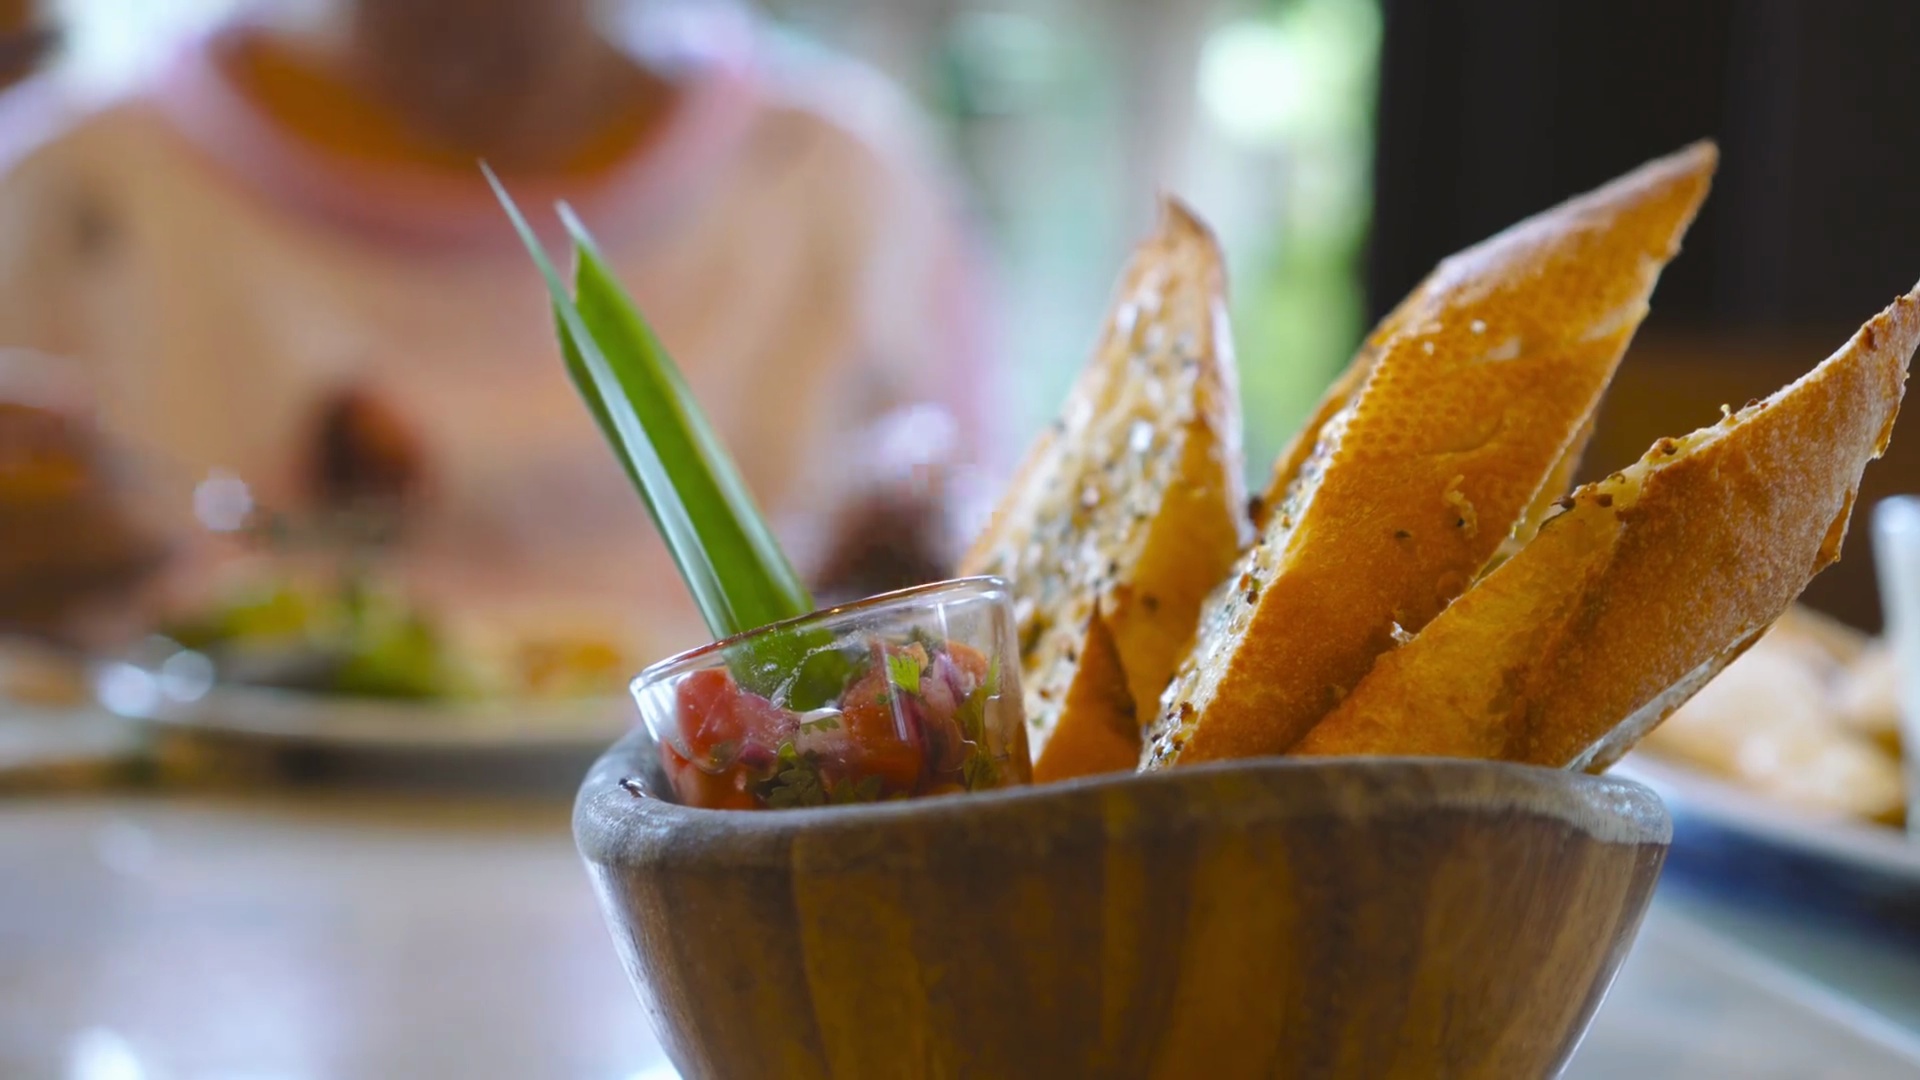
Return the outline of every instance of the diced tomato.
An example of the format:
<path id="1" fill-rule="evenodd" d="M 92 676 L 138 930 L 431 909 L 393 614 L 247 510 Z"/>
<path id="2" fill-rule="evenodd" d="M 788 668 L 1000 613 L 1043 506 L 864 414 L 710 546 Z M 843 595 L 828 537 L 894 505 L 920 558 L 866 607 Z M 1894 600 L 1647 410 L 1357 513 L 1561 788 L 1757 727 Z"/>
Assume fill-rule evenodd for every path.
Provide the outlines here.
<path id="1" fill-rule="evenodd" d="M 797 723 L 795 717 L 764 697 L 742 690 L 727 671 L 717 668 L 698 671 L 684 678 L 677 687 L 676 704 L 681 737 L 688 755 L 696 762 L 710 769 L 727 767 L 750 743 L 771 750 L 791 735 Z"/>
<path id="2" fill-rule="evenodd" d="M 959 642 L 948 641 L 945 652 L 958 669 L 970 677 L 972 686 L 977 686 L 984 682 L 988 674 L 990 666 L 988 658 L 979 651 Z"/>
<path id="3" fill-rule="evenodd" d="M 743 770 L 733 769 L 717 774 L 707 772 L 683 755 L 670 743 L 661 743 L 662 762 L 677 797 L 683 805 L 712 809 L 728 809 L 751 810 L 757 807 L 756 799 L 746 788 L 747 777 Z"/>
<path id="4" fill-rule="evenodd" d="M 729 673 L 719 668 L 696 671 L 684 679 L 676 687 L 676 708 L 681 740 L 690 755 L 701 758 L 708 756 L 715 745 L 740 737 L 741 732 L 733 729 L 735 718 L 732 702 L 739 692 Z"/>
<path id="5" fill-rule="evenodd" d="M 889 791 L 910 791 L 920 780 L 923 754 L 917 736 L 904 713 L 896 716 L 895 693 L 905 694 L 892 685 L 884 658 L 878 656 L 875 662 L 862 677 L 854 682 L 842 696 L 841 705 L 843 720 L 852 739 L 853 769 L 857 775 L 879 775 Z"/>

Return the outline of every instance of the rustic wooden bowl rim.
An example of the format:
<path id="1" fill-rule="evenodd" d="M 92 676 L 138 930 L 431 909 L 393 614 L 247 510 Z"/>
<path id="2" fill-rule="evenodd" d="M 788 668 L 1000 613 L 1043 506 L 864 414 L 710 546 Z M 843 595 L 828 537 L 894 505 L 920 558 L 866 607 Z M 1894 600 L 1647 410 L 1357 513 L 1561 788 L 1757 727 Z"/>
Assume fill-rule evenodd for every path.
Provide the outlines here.
<path id="1" fill-rule="evenodd" d="M 912 864 L 913 858 L 887 842 L 889 836 L 950 830 L 956 842 L 981 843 L 984 836 L 1016 863 L 1048 856 L 1052 840 L 1074 824 L 1101 819 L 1108 837 L 1233 829 L 1279 820 L 1337 816 L 1346 820 L 1404 818 L 1424 812 L 1551 817 L 1602 843 L 1664 846 L 1671 840 L 1671 820 L 1655 792 L 1631 780 L 1521 764 L 1460 759 L 1368 757 L 1336 758 L 1270 757 L 1204 764 L 1150 773 L 1123 773 L 988 792 L 869 804 L 758 812 L 700 809 L 653 797 L 654 750 L 644 731 L 635 731 L 608 750 L 591 769 L 575 801 L 574 830 L 581 853 L 592 863 L 620 865 L 641 861 L 741 867 L 789 865 L 794 842 L 804 840 L 818 857 L 841 867 Z"/>

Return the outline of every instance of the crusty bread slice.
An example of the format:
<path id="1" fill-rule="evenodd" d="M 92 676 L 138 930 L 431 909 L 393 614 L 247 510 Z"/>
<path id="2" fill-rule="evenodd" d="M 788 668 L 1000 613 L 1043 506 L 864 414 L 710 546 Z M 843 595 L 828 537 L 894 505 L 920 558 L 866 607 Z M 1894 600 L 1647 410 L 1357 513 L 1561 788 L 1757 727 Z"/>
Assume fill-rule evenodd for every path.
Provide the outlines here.
<path id="1" fill-rule="evenodd" d="M 1238 396 L 1225 305 L 1225 273 L 1219 248 L 1208 229 L 1180 203 L 1167 200 L 1155 233 L 1138 248 L 1125 271 L 1102 337 L 1058 419 L 1033 446 L 987 529 L 961 563 L 962 573 L 1000 575 L 1012 585 L 1021 638 L 1023 689 L 1039 781 L 1134 767 L 1140 753 L 1139 715 L 1150 712 L 1193 633 L 1202 600 L 1227 572 L 1247 537 Z"/>
<path id="2" fill-rule="evenodd" d="M 1920 331 L 1920 288 L 1866 324 L 1846 346 L 1797 382 L 1683 439 L 1661 439 L 1635 466 L 1577 491 L 1532 541 L 1453 604 L 1408 644 L 1383 656 L 1343 703 L 1294 749 L 1307 754 L 1408 754 L 1483 757 L 1596 770 L 1610 764 L 1750 645 L 1783 613 L 1816 572 L 1837 558 L 1864 467 L 1887 443 Z"/>
<path id="3" fill-rule="evenodd" d="M 1322 429 L 1348 407 L 1370 377 L 1386 343 L 1392 340 L 1427 304 L 1428 296 L 1424 285 L 1408 295 L 1374 327 L 1358 348 L 1354 358 L 1329 387 L 1313 411 L 1276 458 L 1267 487 L 1251 508 L 1254 529 L 1264 531 L 1274 509 L 1285 503 L 1289 491 L 1303 469 L 1314 456 Z"/>
<path id="4" fill-rule="evenodd" d="M 1208 609 L 1195 646 L 1159 705 L 1144 766 L 1283 752 L 1323 718 L 1396 640 L 1419 629 L 1473 581 L 1565 464 L 1647 307 L 1648 296 L 1706 193 L 1717 154 L 1704 142 L 1656 161 L 1446 260 L 1384 324 L 1331 397 L 1350 394 L 1339 408 L 1322 407 L 1323 422 L 1259 537 Z"/>

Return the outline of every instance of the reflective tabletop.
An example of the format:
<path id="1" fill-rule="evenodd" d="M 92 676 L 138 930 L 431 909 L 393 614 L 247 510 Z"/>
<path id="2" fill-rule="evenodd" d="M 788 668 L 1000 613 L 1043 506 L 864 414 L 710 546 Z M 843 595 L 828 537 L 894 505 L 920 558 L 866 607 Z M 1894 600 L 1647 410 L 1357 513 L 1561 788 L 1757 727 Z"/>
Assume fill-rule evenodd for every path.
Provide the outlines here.
<path id="1" fill-rule="evenodd" d="M 164 1080 L 168 1078 L 513 1077 L 608 1080 L 671 1075 L 618 966 L 569 835 L 565 800 L 295 789 L 269 794 L 10 794 L 0 804 L 0 1077 L 21 1080 Z M 1876 1009 L 1791 963 L 1791 950 L 1755 948 L 1753 927 L 1731 934 L 1727 915 L 1681 896 L 1664 894 L 1567 1076 L 1575 1078 L 1920 1076 L 1920 1036 L 1890 1009 Z M 1881 956 L 1877 978 L 1889 1001 L 1920 985 L 1920 957 Z"/>

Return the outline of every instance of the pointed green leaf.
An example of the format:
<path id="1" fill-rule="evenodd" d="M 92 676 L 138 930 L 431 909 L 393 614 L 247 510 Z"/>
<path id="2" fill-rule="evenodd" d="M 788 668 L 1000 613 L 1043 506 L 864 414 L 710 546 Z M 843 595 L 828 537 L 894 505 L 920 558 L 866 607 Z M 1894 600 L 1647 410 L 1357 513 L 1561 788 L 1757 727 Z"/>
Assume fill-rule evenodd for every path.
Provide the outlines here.
<path id="1" fill-rule="evenodd" d="M 562 203 L 559 214 L 576 241 L 576 301 L 582 317 L 614 367 L 615 373 L 692 515 L 695 531 L 727 594 L 734 633 L 811 612 L 812 601 L 683 378 L 571 209 Z M 570 361 L 577 382 L 586 373 Z"/>
<path id="2" fill-rule="evenodd" d="M 564 360 L 592 415 L 616 450 L 661 532 L 712 633 L 721 638 L 810 612 L 811 600 L 681 376 L 572 213 L 562 206 L 563 218 L 576 243 L 576 295 L 569 294 L 533 230 L 491 170 L 481 167 L 547 284 L 554 307 Z"/>

